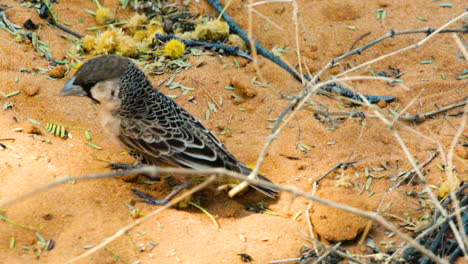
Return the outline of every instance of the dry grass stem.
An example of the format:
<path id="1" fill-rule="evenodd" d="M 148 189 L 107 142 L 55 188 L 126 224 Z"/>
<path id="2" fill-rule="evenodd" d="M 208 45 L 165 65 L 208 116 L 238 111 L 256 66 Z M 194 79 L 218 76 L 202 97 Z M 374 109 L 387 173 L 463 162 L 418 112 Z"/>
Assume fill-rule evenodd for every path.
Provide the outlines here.
<path id="1" fill-rule="evenodd" d="M 452 35 L 455 41 L 455 42 L 459 48 L 465 60 L 468 61 L 468 53 L 467 48 L 463 43 L 458 33 L 453 33 L 453 35 Z"/>
<path id="2" fill-rule="evenodd" d="M 256 14 L 267 21 L 272 25 L 279 29 L 279 30 L 283 31 L 284 29 L 273 21 L 268 17 L 264 15 L 255 9 L 253 8 L 250 10 Z"/>
<path id="3" fill-rule="evenodd" d="M 172 206 L 185 199 L 194 193 L 204 188 L 214 181 L 215 177 L 214 175 L 207 179 L 207 180 L 172 200 L 167 204 L 160 207 L 147 215 L 124 227 L 120 229 L 113 235 L 108 237 L 100 243 L 91 249 L 80 255 L 66 262 L 66 264 L 70 264 L 91 255 L 104 247 L 116 239 L 129 231 L 133 228 L 146 221 L 152 218 L 168 208 Z"/>

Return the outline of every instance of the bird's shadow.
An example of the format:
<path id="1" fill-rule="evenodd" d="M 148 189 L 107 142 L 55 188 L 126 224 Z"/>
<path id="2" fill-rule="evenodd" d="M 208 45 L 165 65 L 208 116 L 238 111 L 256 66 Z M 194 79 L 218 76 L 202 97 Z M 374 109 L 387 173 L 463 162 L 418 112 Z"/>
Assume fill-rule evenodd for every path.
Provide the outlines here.
<path id="1" fill-rule="evenodd" d="M 268 210 L 269 206 L 277 201 L 277 198 L 270 198 L 251 188 L 244 192 L 237 195 L 233 198 L 229 197 L 226 190 L 218 190 L 217 187 L 223 184 L 219 181 L 215 181 L 214 183 L 195 193 L 191 197 L 190 201 L 202 207 L 211 213 L 219 217 L 240 218 L 248 216 L 257 213 L 263 213 Z M 134 189 L 151 195 L 156 198 L 161 199 L 167 196 L 177 185 L 176 180 L 172 178 L 168 178 L 148 184 L 147 178 L 140 176 L 130 184 L 129 189 Z M 191 212 L 200 212 L 200 210 L 190 205 L 186 207 L 173 206 L 173 209 Z M 144 204 L 143 200 L 134 194 L 131 204 L 135 205 Z"/>

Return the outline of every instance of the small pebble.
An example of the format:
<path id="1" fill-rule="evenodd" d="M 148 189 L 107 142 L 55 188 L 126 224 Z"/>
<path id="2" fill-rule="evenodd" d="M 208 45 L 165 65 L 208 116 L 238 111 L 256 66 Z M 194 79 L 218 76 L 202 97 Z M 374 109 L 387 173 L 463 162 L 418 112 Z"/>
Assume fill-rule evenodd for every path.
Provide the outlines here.
<path id="1" fill-rule="evenodd" d="M 245 82 L 247 81 L 244 81 L 236 79 L 232 78 L 234 79 L 231 79 L 231 85 L 236 88 L 236 90 L 242 97 L 251 98 L 255 97 L 257 95 L 257 91 L 249 85 L 250 84 Z"/>
<path id="2" fill-rule="evenodd" d="M 45 220 L 52 220 L 53 219 L 53 215 L 49 213 L 44 215 L 41 217 Z"/>
<path id="3" fill-rule="evenodd" d="M 60 65 L 49 71 L 48 75 L 53 78 L 59 79 L 63 78 L 67 70 L 65 66 L 61 65 Z"/>
<path id="4" fill-rule="evenodd" d="M 26 124 L 23 126 L 23 130 L 22 132 L 30 134 L 41 134 L 41 133 L 40 129 L 36 126 L 32 124 Z"/>
<path id="5" fill-rule="evenodd" d="M 237 97 L 233 99 L 233 102 L 238 105 L 244 103 L 245 103 L 246 100 L 245 99 L 240 97 Z"/>
<path id="6" fill-rule="evenodd" d="M 376 104 L 381 108 L 385 108 L 387 106 L 387 102 L 385 100 L 381 100 Z"/>
<path id="7" fill-rule="evenodd" d="M 39 90 L 40 92 L 40 87 L 37 85 L 30 85 L 23 87 L 22 90 L 25 94 L 29 96 L 33 96 L 37 94 L 38 94 Z"/>

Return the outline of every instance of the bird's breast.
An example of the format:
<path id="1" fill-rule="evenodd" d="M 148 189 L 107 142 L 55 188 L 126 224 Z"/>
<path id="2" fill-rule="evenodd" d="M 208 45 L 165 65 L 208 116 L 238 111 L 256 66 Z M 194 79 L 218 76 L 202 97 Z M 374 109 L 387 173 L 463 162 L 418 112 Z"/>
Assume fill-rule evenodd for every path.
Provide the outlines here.
<path id="1" fill-rule="evenodd" d="M 92 97 L 99 101 L 98 108 L 99 116 L 101 124 L 106 131 L 113 136 L 117 137 L 119 134 L 121 121 L 117 113 L 122 105 L 122 101 L 119 97 L 120 88 L 120 84 L 119 80 L 115 79 L 114 80 L 99 82 L 95 86 L 91 88 Z"/>
<path id="2" fill-rule="evenodd" d="M 113 136 L 118 137 L 119 135 L 120 127 L 121 123 L 120 118 L 119 118 L 113 114 L 113 111 L 106 110 L 104 104 L 100 107 L 103 108 L 99 112 L 99 119 L 100 117 L 101 124 L 105 131 Z"/>

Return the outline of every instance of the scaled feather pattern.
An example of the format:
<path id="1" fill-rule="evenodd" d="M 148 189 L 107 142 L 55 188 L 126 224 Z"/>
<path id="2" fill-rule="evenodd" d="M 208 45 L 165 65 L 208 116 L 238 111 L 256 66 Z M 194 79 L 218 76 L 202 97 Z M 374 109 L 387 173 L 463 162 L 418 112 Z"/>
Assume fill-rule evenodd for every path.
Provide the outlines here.
<path id="1" fill-rule="evenodd" d="M 106 55 L 91 59 L 85 63 L 69 81 L 62 92 L 77 86 L 81 87 L 87 96 L 98 102 L 104 100 L 115 100 L 118 107 L 112 110 L 111 115 L 119 121 L 118 136 L 119 140 L 129 148 L 132 154 L 144 164 L 154 165 L 161 162 L 182 167 L 195 169 L 222 168 L 248 175 L 252 170 L 236 159 L 224 146 L 214 134 L 197 119 L 170 98 L 154 88 L 144 72 L 137 67 L 132 61 L 124 57 L 113 55 Z M 277 190 L 261 186 L 252 186 L 269 197 L 277 197 Z M 108 96 L 101 97 L 95 96 L 97 89 L 103 89 Z M 265 181 L 272 182 L 266 177 L 258 173 L 257 178 Z"/>

